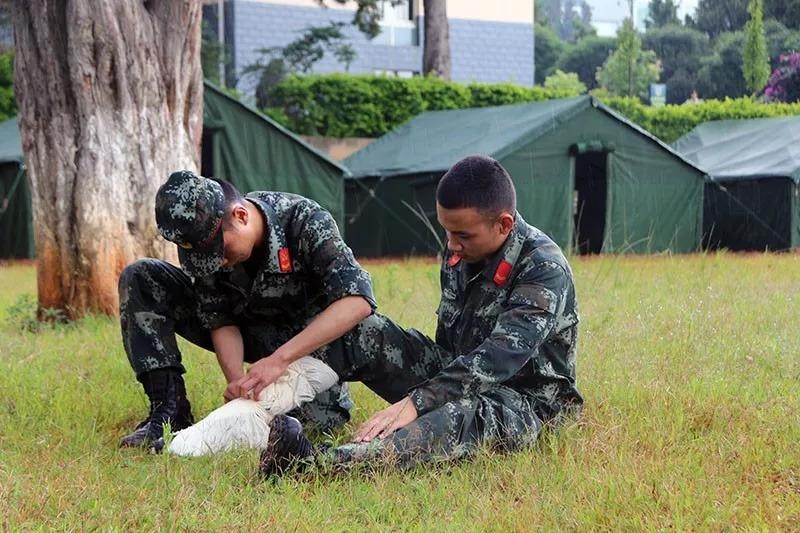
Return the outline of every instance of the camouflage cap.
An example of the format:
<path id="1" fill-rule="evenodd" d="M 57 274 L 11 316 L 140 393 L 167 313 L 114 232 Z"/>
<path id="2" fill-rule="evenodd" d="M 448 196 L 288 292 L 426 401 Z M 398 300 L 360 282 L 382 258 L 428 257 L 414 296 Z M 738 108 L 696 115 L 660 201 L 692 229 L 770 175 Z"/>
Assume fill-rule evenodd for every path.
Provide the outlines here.
<path id="1" fill-rule="evenodd" d="M 213 273 L 220 269 L 223 263 L 224 250 L 223 233 L 221 229 L 225 205 L 224 194 L 221 185 L 213 180 L 199 176 L 188 170 L 181 170 L 171 174 L 168 179 L 158 190 L 155 203 L 155 214 L 159 231 L 164 238 L 178 245 L 178 254 L 182 266 L 191 276 L 202 277 Z"/>

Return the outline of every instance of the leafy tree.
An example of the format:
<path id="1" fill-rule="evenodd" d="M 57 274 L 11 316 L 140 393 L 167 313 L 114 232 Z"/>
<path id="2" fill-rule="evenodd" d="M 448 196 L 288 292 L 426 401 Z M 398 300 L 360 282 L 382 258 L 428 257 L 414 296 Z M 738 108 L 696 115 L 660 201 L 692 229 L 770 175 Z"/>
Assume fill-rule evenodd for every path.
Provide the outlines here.
<path id="1" fill-rule="evenodd" d="M 707 34 L 713 39 L 722 33 L 737 31 L 742 29 L 748 20 L 747 5 L 747 0 L 700 0 L 697 7 L 693 21 L 693 25 L 699 30 Z"/>
<path id="2" fill-rule="evenodd" d="M 560 70 L 556 70 L 555 72 L 547 77 L 544 82 L 544 87 L 552 90 L 569 92 L 575 94 L 581 94 L 586 92 L 586 87 L 578 78 L 577 74 L 573 73 L 566 73 Z"/>
<path id="3" fill-rule="evenodd" d="M 560 40 L 554 31 L 548 26 L 542 25 L 537 23 L 534 28 L 535 64 L 535 83 L 539 84 L 543 83 L 544 79 L 552 72 L 558 60 L 565 48 L 564 42 Z"/>
<path id="4" fill-rule="evenodd" d="M 766 102 L 800 102 L 800 52 L 780 55 L 778 67 L 772 73 L 767 83 L 763 97 Z"/>
<path id="5" fill-rule="evenodd" d="M 763 0 L 750 0 L 748 7 L 750 18 L 745 27 L 745 44 L 743 60 L 743 72 L 746 88 L 753 94 L 762 89 L 770 76 L 769 58 L 764 30 L 763 17 Z"/>
<path id="6" fill-rule="evenodd" d="M 670 25 L 680 25 L 680 21 L 677 15 L 677 10 L 680 5 L 672 0 L 651 0 L 649 3 L 649 16 L 645 21 L 646 29 L 658 28 Z"/>
<path id="7" fill-rule="evenodd" d="M 357 7 L 351 23 L 363 33 L 368 36 L 373 37 L 379 34 L 381 29 L 379 23 L 381 15 L 381 0 L 354 0 Z M 331 0 L 332 1 L 344 5 L 352 0 Z M 324 6 L 327 0 L 315 0 L 320 6 Z"/>
<path id="8" fill-rule="evenodd" d="M 665 82 L 667 88 L 666 103 L 671 104 L 678 104 L 686 102 L 691 96 L 696 89 L 697 83 L 697 76 L 688 72 L 682 68 L 678 68 Z"/>
<path id="9" fill-rule="evenodd" d="M 588 89 L 593 89 L 597 86 L 596 73 L 614 50 L 616 40 L 611 37 L 590 36 L 580 40 L 564 52 L 555 67 L 565 72 L 573 72 L 577 74 L 580 81 L 586 85 Z"/>
<path id="10" fill-rule="evenodd" d="M 694 18 L 688 17 L 688 23 L 714 38 L 721 33 L 726 32 L 742 30 L 749 19 L 748 6 L 748 0 L 700 0 Z M 763 0 L 763 14 L 764 20 L 778 20 L 787 27 L 794 30 L 800 29 L 800 0 Z"/>
<path id="11" fill-rule="evenodd" d="M 220 76 L 220 66 L 226 54 L 224 48 L 220 43 L 216 32 L 212 30 L 207 22 L 203 19 L 201 34 L 201 62 L 204 78 L 208 79 L 218 85 L 223 81 Z"/>
<path id="12" fill-rule="evenodd" d="M 786 53 L 794 51 L 800 51 L 800 31 L 795 30 L 791 30 L 777 20 L 772 19 L 764 21 L 764 28 L 769 55 L 771 68 L 775 68 L 780 61 L 780 57 Z"/>
<path id="13" fill-rule="evenodd" d="M 546 20 L 548 25 L 557 33 L 562 40 L 573 42 L 594 32 L 590 25 L 592 13 L 589 4 L 584 0 L 544 0 L 536 5 L 542 15 L 539 20 Z"/>
<path id="14" fill-rule="evenodd" d="M 288 73 L 308 73 L 316 63 L 324 57 L 326 52 L 330 52 L 345 66 L 345 70 L 349 70 L 349 65 L 356 57 L 355 51 L 341 30 L 346 24 L 339 22 L 332 22 L 327 26 L 309 27 L 296 39 L 284 46 L 263 48 L 258 51 L 259 58 L 244 69 L 243 75 L 258 75 L 258 83 L 256 89 L 256 102 L 259 107 L 269 107 L 274 103 L 271 96 L 272 90 Z"/>
<path id="15" fill-rule="evenodd" d="M 14 80 L 13 76 L 14 66 L 14 55 L 13 50 L 9 50 L 0 54 L 0 122 L 9 119 L 17 114 L 17 106 L 14 91 Z"/>
<path id="16" fill-rule="evenodd" d="M 282 47 L 263 48 L 258 51 L 259 56 L 255 62 L 245 67 L 243 76 L 256 76 L 258 80 L 255 91 L 256 102 L 259 107 L 269 107 L 276 103 L 273 95 L 276 85 L 290 73 L 307 73 L 312 69 L 313 65 L 324 57 L 326 52 L 331 53 L 347 70 L 357 54 L 341 30 L 346 26 L 353 25 L 370 39 L 380 34 L 381 0 L 355 0 L 357 8 L 350 24 L 331 22 L 326 26 L 309 27 L 295 40 Z M 431 57 L 439 57 L 445 50 L 440 45 L 438 52 L 429 50 Z M 346 4 L 349 0 L 329 0 L 336 3 Z M 316 0 L 320 6 L 325 6 L 327 0 Z M 438 23 L 431 31 L 441 30 L 442 26 Z M 426 40 L 434 39 L 428 33 L 426 28 Z M 449 45 L 447 51 L 447 59 L 449 63 Z M 389 0 L 394 4 L 401 0 Z"/>
<path id="17" fill-rule="evenodd" d="M 737 98 L 747 94 L 742 67 L 743 60 L 742 56 L 745 40 L 744 32 L 729 32 L 719 35 L 715 43 L 711 54 L 703 58 L 701 68 L 698 74 L 698 93 L 704 98 L 715 98 L 722 99 L 726 97 Z"/>
<path id="18" fill-rule="evenodd" d="M 607 60 L 597 74 L 597 82 L 613 96 L 622 96 L 646 98 L 650 84 L 658 80 L 660 69 L 654 52 L 641 50 L 641 42 L 630 18 L 626 18 L 618 32 L 617 39 L 617 48 Z"/>
<path id="19" fill-rule="evenodd" d="M 784 39 L 783 49 L 786 51 L 800 51 L 800 31 L 790 31 L 785 40 Z"/>
<path id="20" fill-rule="evenodd" d="M 702 64 L 702 59 L 709 46 L 709 40 L 708 36 L 694 29 L 682 26 L 670 25 L 651 29 L 642 36 L 643 48 L 654 52 L 661 61 L 661 81 L 667 84 L 667 103 L 682 103 L 687 99 L 696 85 L 698 73 Z"/>
<path id="21" fill-rule="evenodd" d="M 796 30 L 800 30 L 800 0 L 766 0 L 764 4 L 764 15 L 765 19 L 773 19 L 781 22 L 787 27 Z"/>
<path id="22" fill-rule="evenodd" d="M 678 69 L 683 69 L 689 73 L 695 73 L 700 69 L 702 57 L 707 53 L 709 46 L 709 40 L 708 36 L 694 29 L 682 26 L 670 25 L 649 30 L 642 36 L 642 47 L 646 50 L 652 50 L 662 62 L 662 79 L 669 79 Z"/>

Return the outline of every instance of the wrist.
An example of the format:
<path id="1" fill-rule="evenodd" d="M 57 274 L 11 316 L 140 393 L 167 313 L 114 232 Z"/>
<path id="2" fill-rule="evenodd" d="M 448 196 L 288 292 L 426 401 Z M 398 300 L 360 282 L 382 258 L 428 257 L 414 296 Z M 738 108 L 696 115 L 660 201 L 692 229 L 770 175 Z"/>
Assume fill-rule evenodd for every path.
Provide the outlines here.
<path id="1" fill-rule="evenodd" d="M 238 370 L 240 371 L 234 372 L 230 372 L 225 375 L 228 384 L 232 383 L 240 379 L 245 375 L 243 369 Z"/>
<path id="2" fill-rule="evenodd" d="M 287 367 L 297 358 L 282 346 L 276 350 L 273 354 L 269 356 L 272 360 L 273 359 L 284 367 Z"/>

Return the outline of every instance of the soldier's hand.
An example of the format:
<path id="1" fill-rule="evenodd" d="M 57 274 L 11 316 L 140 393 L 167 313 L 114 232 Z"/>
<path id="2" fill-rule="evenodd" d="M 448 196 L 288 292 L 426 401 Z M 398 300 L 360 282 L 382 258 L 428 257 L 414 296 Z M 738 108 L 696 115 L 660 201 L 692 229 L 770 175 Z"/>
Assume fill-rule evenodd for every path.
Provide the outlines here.
<path id="1" fill-rule="evenodd" d="M 385 438 L 398 429 L 414 421 L 418 416 L 416 409 L 408 396 L 383 410 L 375 414 L 358 428 L 354 437 L 354 442 L 369 442 L 374 438 Z"/>
<path id="2" fill-rule="evenodd" d="M 249 368 L 245 376 L 232 383 L 235 397 L 247 398 L 256 400 L 263 389 L 273 383 L 282 375 L 286 372 L 288 365 L 277 357 L 268 356 L 252 364 Z"/>
<path id="3" fill-rule="evenodd" d="M 223 398 L 225 403 L 226 403 L 238 397 L 237 394 L 238 383 L 239 379 L 229 382 L 223 394 Z"/>

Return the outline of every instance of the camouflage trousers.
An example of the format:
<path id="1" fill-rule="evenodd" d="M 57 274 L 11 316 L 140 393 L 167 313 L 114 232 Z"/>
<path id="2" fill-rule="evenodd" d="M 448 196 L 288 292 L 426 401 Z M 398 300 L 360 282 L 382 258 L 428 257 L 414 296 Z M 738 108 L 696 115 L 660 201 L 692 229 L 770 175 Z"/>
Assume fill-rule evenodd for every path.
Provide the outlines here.
<path id="1" fill-rule="evenodd" d="M 368 444 L 348 444 L 328 449 L 322 458 L 323 462 L 338 465 L 375 461 L 387 461 L 404 468 L 423 462 L 461 458 L 468 455 L 483 445 L 512 450 L 535 442 L 543 423 L 535 411 L 533 396 L 503 385 L 493 385 L 477 395 L 450 402 L 421 416 L 385 439 L 377 439 Z M 172 367 L 184 372 L 176 340 L 176 334 L 203 348 L 212 349 L 209 332 L 199 325 L 191 280 L 181 269 L 158 260 L 141 260 L 127 267 L 120 278 L 121 323 L 124 347 L 136 375 L 158 368 Z M 409 391 L 435 375 L 455 357 L 419 331 L 402 328 L 384 316 L 373 314 L 339 339 L 311 354 L 327 363 L 339 376 L 341 382 L 360 381 L 386 401 L 393 403 L 405 397 Z M 301 408 L 300 418 L 322 428 L 336 427 L 349 419 L 350 400 L 345 386 L 341 384 L 323 393 Z M 246 354 L 268 354 L 288 339 L 286 332 L 276 330 L 267 324 L 242 327 Z"/>
<path id="2" fill-rule="evenodd" d="M 535 411 L 532 396 L 503 385 L 494 385 L 477 395 L 449 402 L 423 415 L 384 439 L 376 439 L 367 444 L 351 443 L 327 449 L 319 458 L 321 465 L 335 467 L 359 463 L 386 463 L 403 468 L 409 468 L 421 463 L 456 459 L 470 455 L 483 445 L 510 451 L 527 446 L 536 440 L 542 427 L 542 421 Z M 345 336 L 336 343 L 320 351 L 317 356 L 326 361 L 345 381 L 360 381 L 388 402 L 394 403 L 406 396 L 409 391 L 435 375 L 453 360 L 453 356 L 419 331 L 402 328 L 386 317 L 375 314 L 361 322 L 352 335 Z"/>
<path id="3" fill-rule="evenodd" d="M 142 259 L 126 267 L 119 279 L 121 331 L 124 348 L 131 366 L 137 377 L 154 369 L 173 368 L 185 374 L 176 334 L 203 349 L 214 351 L 209 330 L 203 328 L 197 314 L 198 307 L 191 279 L 181 269 L 163 261 L 152 259 Z M 346 384 L 341 384 L 319 394 L 313 401 L 302 406 L 298 412 L 291 413 L 322 431 L 342 426 L 349 420 L 352 404 Z M 256 323 L 244 323 L 240 325 L 245 348 L 245 361 L 251 363 L 271 353 L 296 333 L 296 328 L 274 324 Z"/>

